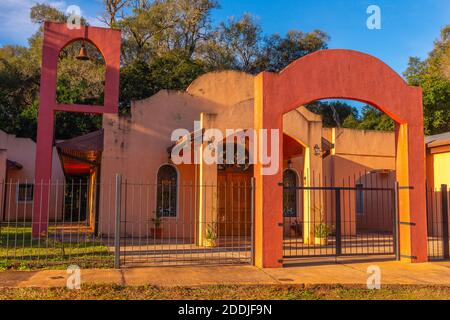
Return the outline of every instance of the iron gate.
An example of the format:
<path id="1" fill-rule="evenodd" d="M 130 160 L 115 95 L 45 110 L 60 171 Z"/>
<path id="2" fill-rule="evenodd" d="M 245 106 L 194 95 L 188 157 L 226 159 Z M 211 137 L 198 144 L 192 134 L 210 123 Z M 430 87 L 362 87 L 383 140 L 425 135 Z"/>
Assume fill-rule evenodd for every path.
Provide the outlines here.
<path id="1" fill-rule="evenodd" d="M 165 266 L 227 264 L 253 264 L 253 189 L 253 180 L 247 180 L 200 185 L 192 183 L 167 183 L 159 184 L 131 183 L 118 177 L 116 194 L 118 203 L 116 207 L 115 251 L 115 266 Z M 174 204 L 170 203 L 170 192 L 176 193 Z M 156 206 L 152 205 L 150 199 L 156 195 Z"/>
<path id="2" fill-rule="evenodd" d="M 284 191 L 284 233 L 283 252 L 284 258 L 293 258 L 339 256 L 367 256 L 378 255 L 398 257 L 398 218 L 397 201 L 399 188 L 397 184 L 391 187 L 386 186 L 366 187 L 362 184 L 357 184 L 353 187 L 342 186 L 338 187 L 288 187 L 282 184 Z M 286 203 L 289 198 L 294 196 L 296 192 L 296 198 L 303 198 L 299 210 L 289 210 Z M 294 217 L 293 211 L 298 212 Z"/>

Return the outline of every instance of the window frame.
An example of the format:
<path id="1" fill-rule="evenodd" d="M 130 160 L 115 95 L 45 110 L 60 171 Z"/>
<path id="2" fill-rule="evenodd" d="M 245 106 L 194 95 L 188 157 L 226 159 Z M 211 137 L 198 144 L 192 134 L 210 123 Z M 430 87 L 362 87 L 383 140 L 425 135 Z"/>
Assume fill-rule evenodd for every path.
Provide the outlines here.
<path id="1" fill-rule="evenodd" d="M 32 203 L 34 200 L 34 193 L 35 189 L 34 184 L 30 183 L 18 183 L 16 187 L 16 203 Z M 20 191 L 21 187 L 25 187 L 27 189 L 30 187 L 32 191 L 31 192 L 31 199 L 28 199 L 27 196 L 27 192 L 25 192 L 25 199 L 21 200 L 20 197 Z"/>
<path id="2" fill-rule="evenodd" d="M 180 173 L 178 169 L 175 165 L 168 163 L 166 163 L 161 165 L 158 169 L 156 173 L 155 204 L 155 213 L 157 217 L 158 215 L 158 201 L 159 197 L 158 193 L 159 185 L 159 173 L 162 168 L 166 166 L 170 166 L 171 167 L 175 170 L 176 176 L 176 187 L 175 208 L 175 215 L 169 215 L 171 216 L 163 215 L 158 216 L 163 219 L 178 219 L 179 217 L 179 189 Z"/>
<path id="3" fill-rule="evenodd" d="M 286 215 L 284 208 L 284 194 L 285 190 L 283 190 L 283 218 L 298 218 L 299 210 L 299 206 L 298 202 L 299 198 L 297 193 L 297 189 L 295 192 L 295 215 Z M 295 187 L 298 187 L 300 183 L 300 178 L 296 170 L 295 170 L 291 168 L 288 168 L 283 171 L 283 186 L 285 186 L 284 176 L 288 171 L 293 173 L 295 177 Z"/>
<path id="4" fill-rule="evenodd" d="M 356 216 L 360 216 L 360 217 L 365 215 L 364 208 L 365 204 L 364 197 L 364 184 L 360 183 L 358 184 L 356 184 L 355 199 L 355 210 Z"/>

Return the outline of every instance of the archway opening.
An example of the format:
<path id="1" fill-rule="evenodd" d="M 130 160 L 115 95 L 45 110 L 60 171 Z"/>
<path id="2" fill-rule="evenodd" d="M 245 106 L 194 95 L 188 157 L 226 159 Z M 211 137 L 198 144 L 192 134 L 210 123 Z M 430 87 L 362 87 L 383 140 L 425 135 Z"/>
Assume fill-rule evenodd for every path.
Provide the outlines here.
<path id="1" fill-rule="evenodd" d="M 83 113 L 59 111 L 55 113 L 54 139 L 65 179 L 54 183 L 61 186 L 64 195 L 62 201 L 62 216 L 57 219 L 64 223 L 76 223 L 85 225 L 93 232 L 96 228 L 98 219 L 97 196 L 99 192 L 99 180 L 101 160 L 103 145 L 102 116 L 94 113 Z M 104 104 L 106 69 L 104 57 L 95 45 L 86 40 L 77 40 L 70 43 L 60 51 L 58 59 L 57 72 L 56 103 L 60 105 L 73 105 L 98 106 Z M 57 185 L 50 192 L 56 192 Z"/>
<path id="2" fill-rule="evenodd" d="M 385 255 L 394 258 L 394 206 L 393 191 L 395 187 L 396 175 L 395 122 L 373 106 L 353 100 L 324 99 L 311 102 L 303 107 L 297 108 L 283 115 L 283 129 L 292 136 L 283 136 L 283 239 L 283 254 L 285 258 L 319 257 L 337 255 L 347 256 L 360 255 Z M 296 148 L 304 149 L 299 158 L 293 158 L 288 154 L 297 153 Z"/>

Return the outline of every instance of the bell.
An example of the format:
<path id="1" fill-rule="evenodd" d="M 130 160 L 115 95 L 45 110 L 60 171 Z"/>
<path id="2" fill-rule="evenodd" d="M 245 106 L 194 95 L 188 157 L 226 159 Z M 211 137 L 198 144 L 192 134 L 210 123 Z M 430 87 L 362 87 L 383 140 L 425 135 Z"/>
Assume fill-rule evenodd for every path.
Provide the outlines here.
<path id="1" fill-rule="evenodd" d="M 78 55 L 77 57 L 76 55 L 76 59 L 81 61 L 85 61 L 89 60 L 89 56 L 87 54 L 86 48 L 84 43 L 83 43 L 80 49 L 80 51 Z"/>

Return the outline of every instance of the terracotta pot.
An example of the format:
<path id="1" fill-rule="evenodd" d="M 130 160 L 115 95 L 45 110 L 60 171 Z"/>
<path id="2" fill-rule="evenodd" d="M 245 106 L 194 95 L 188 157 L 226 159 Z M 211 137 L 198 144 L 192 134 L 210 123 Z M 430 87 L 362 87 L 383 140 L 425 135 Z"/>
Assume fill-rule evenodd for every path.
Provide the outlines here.
<path id="1" fill-rule="evenodd" d="M 151 234 L 154 239 L 162 239 L 162 228 L 151 228 Z"/>
<path id="2" fill-rule="evenodd" d="M 314 241 L 315 245 L 326 246 L 328 243 L 328 239 L 326 238 L 320 238 L 316 237 L 313 239 L 315 239 Z"/>

